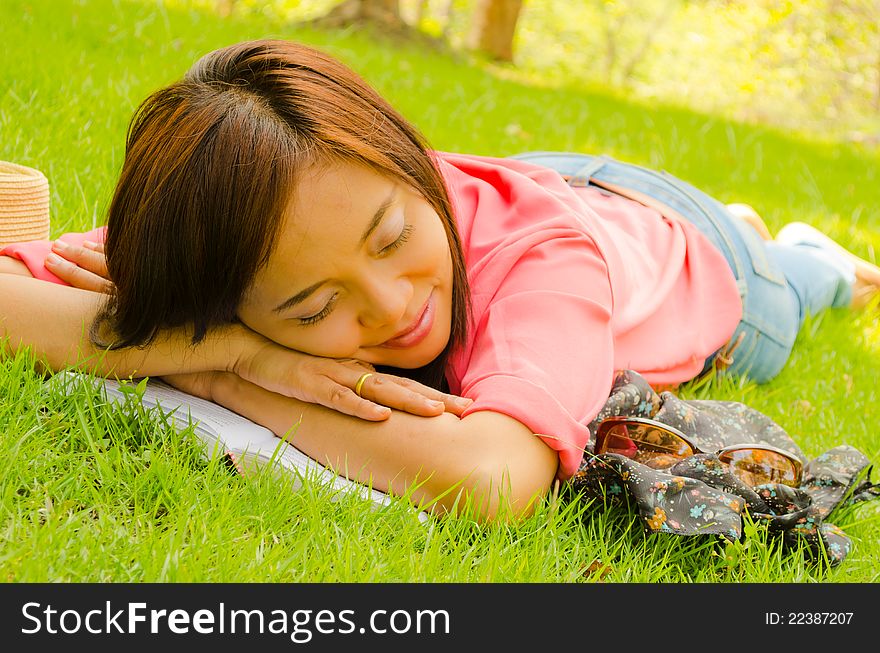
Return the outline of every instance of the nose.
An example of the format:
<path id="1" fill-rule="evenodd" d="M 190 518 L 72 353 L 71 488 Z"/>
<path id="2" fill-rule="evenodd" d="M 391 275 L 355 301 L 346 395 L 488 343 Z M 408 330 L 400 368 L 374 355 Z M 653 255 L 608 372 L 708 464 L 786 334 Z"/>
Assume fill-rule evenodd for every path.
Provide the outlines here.
<path id="1" fill-rule="evenodd" d="M 379 329 L 384 327 L 405 326 L 401 325 L 413 296 L 413 285 L 406 277 L 394 279 L 380 278 L 362 279 L 361 290 L 363 297 L 362 305 L 359 315 L 359 321 L 362 326 L 369 329 Z"/>

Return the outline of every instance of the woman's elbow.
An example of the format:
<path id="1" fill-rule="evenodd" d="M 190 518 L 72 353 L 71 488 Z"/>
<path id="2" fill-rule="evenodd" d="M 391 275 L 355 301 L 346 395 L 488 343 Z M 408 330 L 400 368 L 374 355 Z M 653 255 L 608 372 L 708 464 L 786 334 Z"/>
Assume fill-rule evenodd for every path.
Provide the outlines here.
<path id="1" fill-rule="evenodd" d="M 445 499 L 441 501 L 445 508 L 467 513 L 482 521 L 513 520 L 528 517 L 547 494 L 556 476 L 558 461 L 558 454 L 523 425 L 504 415 L 475 413 L 462 421 L 480 416 L 479 432 L 470 434 L 469 442 L 478 443 L 468 454 L 470 469 L 458 475 L 458 491 L 446 493 Z"/>
<path id="2" fill-rule="evenodd" d="M 548 493 L 555 478 L 558 462 L 558 455 L 535 436 L 537 446 L 527 447 L 525 451 L 502 451 L 484 464 L 480 474 L 479 488 L 476 489 L 485 507 L 482 516 L 488 521 L 505 520 L 516 520 L 530 516 Z"/>

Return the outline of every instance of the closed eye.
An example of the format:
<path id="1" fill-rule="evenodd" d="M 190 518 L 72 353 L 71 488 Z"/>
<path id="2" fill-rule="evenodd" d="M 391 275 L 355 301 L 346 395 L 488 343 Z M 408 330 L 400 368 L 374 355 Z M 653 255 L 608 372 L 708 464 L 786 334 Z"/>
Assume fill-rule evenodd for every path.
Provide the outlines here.
<path id="1" fill-rule="evenodd" d="M 309 316 L 297 318 L 300 324 L 305 326 L 314 324 L 322 320 L 328 316 L 332 310 L 338 297 L 338 293 L 334 293 L 330 300 L 324 308 L 316 314 Z"/>
<path id="2" fill-rule="evenodd" d="M 316 324 L 327 317 L 332 311 L 338 297 L 338 293 L 335 293 L 326 306 L 320 311 L 314 315 L 298 318 L 299 324 L 305 326 Z M 414 225 L 406 224 L 402 230 L 400 236 L 393 242 L 379 251 L 379 255 L 385 255 L 395 250 L 405 244 L 411 236 L 414 230 Z"/>
<path id="3" fill-rule="evenodd" d="M 402 246 L 407 241 L 414 231 L 414 226 L 411 224 L 406 224 L 402 230 L 400 236 L 393 242 L 379 251 L 380 256 L 386 254 Z"/>

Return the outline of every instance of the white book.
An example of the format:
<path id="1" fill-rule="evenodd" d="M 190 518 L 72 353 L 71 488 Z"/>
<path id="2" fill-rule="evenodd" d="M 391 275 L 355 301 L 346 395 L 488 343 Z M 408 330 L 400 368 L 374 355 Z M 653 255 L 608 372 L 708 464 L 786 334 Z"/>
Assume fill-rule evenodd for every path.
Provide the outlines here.
<path id="1" fill-rule="evenodd" d="M 308 456 L 287 441 L 278 437 L 270 430 L 220 405 L 181 391 L 156 378 L 135 379 L 130 382 L 120 382 L 71 371 L 66 371 L 52 376 L 51 383 L 66 386 L 72 382 L 86 382 L 101 385 L 102 394 L 107 401 L 125 407 L 127 398 L 140 395 L 140 402 L 147 409 L 158 409 L 175 428 L 182 430 L 192 425 L 206 457 L 225 456 L 242 476 L 251 467 L 270 467 L 276 472 L 289 475 L 293 482 L 293 489 L 300 489 L 304 482 L 317 482 L 329 485 L 341 493 L 354 492 L 372 501 L 377 507 L 388 505 L 392 498 L 387 494 L 337 474 Z M 425 521 L 429 516 L 424 512 L 419 512 L 419 519 Z"/>

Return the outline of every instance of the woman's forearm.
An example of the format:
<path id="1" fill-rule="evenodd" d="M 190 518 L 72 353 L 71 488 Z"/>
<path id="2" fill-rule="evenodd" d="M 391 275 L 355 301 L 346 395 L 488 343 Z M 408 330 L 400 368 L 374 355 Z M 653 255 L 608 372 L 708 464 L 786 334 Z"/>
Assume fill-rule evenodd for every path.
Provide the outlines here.
<path id="1" fill-rule="evenodd" d="M 368 387 L 368 397 L 358 397 L 352 390 L 364 371 L 373 368 L 352 359 L 332 359 L 313 356 L 284 347 L 238 323 L 212 326 L 198 344 L 192 344 L 192 328 L 163 329 L 145 346 L 107 349 L 92 344 L 90 329 L 107 296 L 101 293 L 34 279 L 25 269 L 24 275 L 7 256 L 0 256 L 0 352 L 28 348 L 34 353 L 39 366 L 54 371 L 73 366 L 100 376 L 122 378 L 151 376 L 188 375 L 201 372 L 230 371 L 271 391 L 329 407 L 367 420 L 387 419 L 391 407 L 419 415 L 434 415 L 445 410 L 458 414 L 467 407 L 458 398 L 400 377 L 377 374 Z M 97 341 L 112 345 L 112 335 L 98 332 Z"/>
<path id="2" fill-rule="evenodd" d="M 14 352 L 29 346 L 39 362 L 54 372 L 71 365 L 98 375 L 125 378 L 143 376 L 160 376 L 164 374 L 231 369 L 248 339 L 247 331 L 237 324 L 212 330 L 203 342 L 194 346 L 190 344 L 190 334 L 183 328 L 163 331 L 151 345 L 142 349 L 132 347 L 119 350 L 106 350 L 96 347 L 89 339 L 90 327 L 101 305 L 106 299 L 105 295 L 13 274 L 0 274 L 0 352 L 4 347 Z"/>
<path id="3" fill-rule="evenodd" d="M 557 454 L 521 423 L 506 415 L 490 412 L 475 412 L 462 419 L 448 412 L 430 418 L 396 411 L 384 422 L 367 422 L 323 407 L 282 396 L 245 381 L 232 374 L 217 374 L 212 386 L 211 399 L 268 428 L 317 461 L 347 477 L 399 495 L 403 494 L 414 484 L 418 484 L 411 496 L 414 502 L 435 503 L 443 510 L 452 510 L 460 493 L 474 500 L 479 514 L 492 519 L 504 505 L 504 513 L 520 516 L 531 512 L 536 498 L 546 493 L 555 476 L 558 460 Z"/>

